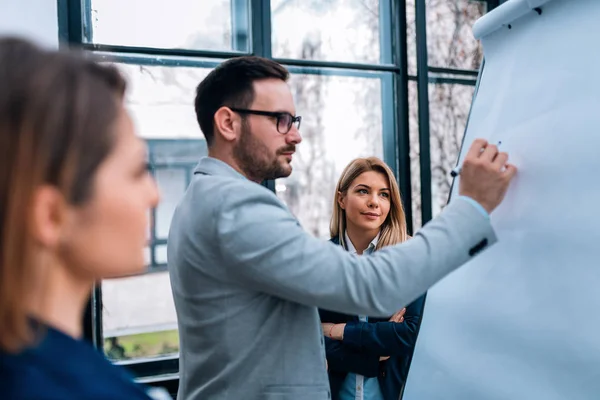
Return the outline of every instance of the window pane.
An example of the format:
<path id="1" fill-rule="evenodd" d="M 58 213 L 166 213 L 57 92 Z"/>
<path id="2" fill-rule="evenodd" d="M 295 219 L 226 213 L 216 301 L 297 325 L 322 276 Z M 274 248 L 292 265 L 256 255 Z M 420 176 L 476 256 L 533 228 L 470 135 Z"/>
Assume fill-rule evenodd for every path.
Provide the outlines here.
<path id="1" fill-rule="evenodd" d="M 475 87 L 471 86 L 452 84 L 430 84 L 429 87 L 431 166 L 432 170 L 432 200 L 433 216 L 437 215 L 447 203 L 452 181 L 450 171 L 455 167 L 462 142 Z"/>
<path id="2" fill-rule="evenodd" d="M 428 65 L 433 66 L 475 70 L 479 69 L 483 54 L 481 44 L 473 37 L 472 27 L 476 20 L 485 14 L 486 7 L 483 1 L 461 0 L 448 1 L 444 0 L 427 0 L 427 31 Z M 415 0 L 410 0 L 413 4 Z"/>
<path id="3" fill-rule="evenodd" d="M 211 71 L 207 68 L 153 66 L 124 64 L 118 64 L 119 69 L 127 77 L 128 87 L 126 102 L 140 135 L 147 139 L 173 139 L 190 138 L 204 140 L 196 119 L 193 104 L 196 86 Z"/>
<path id="4" fill-rule="evenodd" d="M 158 245 L 156 246 L 155 247 L 155 253 L 156 263 L 159 264 L 166 264 L 167 262 L 167 246 L 165 245 Z"/>
<path id="5" fill-rule="evenodd" d="M 303 142 L 299 145 L 292 165 L 294 170 L 290 177 L 277 180 L 276 187 L 277 193 L 287 204 L 306 230 L 318 237 L 328 238 L 334 190 L 338 179 L 343 169 L 353 158 L 373 155 L 383 158 L 382 133 L 381 79 L 374 77 L 359 77 L 308 75 L 293 75 L 290 82 L 295 97 L 298 115 L 304 115 L 301 130 Z"/>
<path id="6" fill-rule="evenodd" d="M 168 235 L 171 219 L 175 209 L 187 186 L 189 174 L 186 168 L 170 168 L 161 166 L 155 167 L 154 176 L 159 187 L 161 195 L 161 199 L 156 211 L 156 218 L 155 223 L 156 229 L 155 234 L 157 239 L 166 239 Z M 193 168 L 192 164 L 189 168 Z"/>
<path id="7" fill-rule="evenodd" d="M 105 352 L 114 359 L 127 359 L 141 357 L 150 357 L 168 354 L 178 353 L 179 345 L 176 331 L 177 327 L 177 322 L 168 273 L 162 272 L 132 277 L 103 281 L 102 285 L 103 303 L 103 333 L 105 340 Z"/>
<path id="8" fill-rule="evenodd" d="M 154 167 L 154 173 L 161 192 L 161 202 L 154 214 L 155 220 L 151 227 L 151 251 L 146 251 L 149 268 L 166 264 L 166 248 L 164 244 L 174 208 L 189 183 L 190 176 L 199 158 L 207 154 L 206 143 L 196 121 L 193 103 L 195 88 L 210 70 L 201 68 L 151 66 L 119 64 L 119 67 L 128 78 L 129 88 L 126 101 L 140 135 L 147 140 L 150 158 Z M 114 359 L 124 359 L 155 356 L 176 353 L 179 349 L 175 311 L 167 272 L 156 272 L 138 276 L 103 281 L 103 332 L 105 339 L 105 352 Z M 162 239 L 162 243 L 156 243 L 156 239 Z"/>
<path id="9" fill-rule="evenodd" d="M 416 56 L 416 29 L 415 0 L 406 0 L 406 22 L 407 54 L 408 74 L 416 76 L 417 75 Z M 429 29 L 436 29 L 434 27 L 428 28 Z"/>
<path id="10" fill-rule="evenodd" d="M 236 50 L 245 52 L 250 50 L 248 46 L 249 40 L 248 29 L 249 23 L 248 0 L 177 0 L 154 2 L 143 0 L 91 0 L 92 42 L 105 44 L 162 48 L 173 48 L 229 51 Z"/>
<path id="11" fill-rule="evenodd" d="M 153 240 L 167 238 L 171 218 L 175 207 L 187 187 L 192 171 L 199 159 L 207 154 L 207 146 L 196 120 L 193 102 L 196 86 L 211 70 L 207 68 L 153 66 L 126 64 L 117 64 L 121 71 L 126 75 L 129 85 L 126 102 L 140 136 L 147 139 L 155 177 L 161 193 L 161 201 L 154 214 L 153 229 Z M 156 260 L 156 252 L 150 266 L 165 265 Z"/>
<path id="12" fill-rule="evenodd" d="M 272 30 L 272 52 L 274 57 L 285 58 L 370 63 L 380 63 L 380 23 L 379 0 L 305 0 L 301 1 L 271 0 Z"/>
<path id="13" fill-rule="evenodd" d="M 166 266 L 166 247 L 159 251 L 156 246 L 162 243 L 167 239 L 172 216 L 177 205 L 188 185 L 199 158 L 208 154 L 205 140 L 179 139 L 152 139 L 148 141 L 150 152 L 150 158 L 154 167 L 154 176 L 160 191 L 161 200 L 158 206 L 154 211 L 154 222 L 151 227 L 151 245 L 154 249 L 154 257 L 149 264 L 150 268 Z"/>
<path id="14" fill-rule="evenodd" d="M 421 189 L 420 160 L 420 152 L 419 133 L 417 85 L 416 81 L 408 81 L 409 124 L 410 161 L 411 167 L 411 188 L 413 232 L 416 232 L 422 225 Z"/>

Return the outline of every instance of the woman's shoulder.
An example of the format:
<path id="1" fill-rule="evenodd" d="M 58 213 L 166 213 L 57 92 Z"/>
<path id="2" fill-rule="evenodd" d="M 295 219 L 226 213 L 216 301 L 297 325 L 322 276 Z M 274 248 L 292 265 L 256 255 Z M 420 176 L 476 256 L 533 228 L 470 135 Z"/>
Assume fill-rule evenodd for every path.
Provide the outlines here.
<path id="1" fill-rule="evenodd" d="M 0 392 L 3 396 L 7 393 L 11 394 L 8 398 L 15 399 L 80 398 L 149 399 L 143 390 L 124 372 L 112 364 L 90 345 L 83 341 L 74 339 L 52 329 L 48 329 L 39 344 L 16 355 L 0 352 L 0 373 L 3 377 L 12 377 L 12 379 L 1 379 Z"/>

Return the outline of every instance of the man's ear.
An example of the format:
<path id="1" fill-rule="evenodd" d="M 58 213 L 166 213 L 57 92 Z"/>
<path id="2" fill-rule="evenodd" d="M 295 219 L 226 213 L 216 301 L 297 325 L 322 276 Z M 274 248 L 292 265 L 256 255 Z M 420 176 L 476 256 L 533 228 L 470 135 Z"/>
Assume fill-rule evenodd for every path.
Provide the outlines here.
<path id="1" fill-rule="evenodd" d="M 241 122 L 239 115 L 233 112 L 230 108 L 223 106 L 217 110 L 214 116 L 214 122 L 215 130 L 227 141 L 235 141 L 238 137 L 240 131 L 239 126 Z"/>
<path id="2" fill-rule="evenodd" d="M 34 241 L 46 248 L 55 248 L 59 245 L 66 227 L 68 216 L 68 206 L 63 196 L 56 187 L 48 185 L 43 185 L 35 191 L 30 217 L 30 231 L 33 237 Z"/>

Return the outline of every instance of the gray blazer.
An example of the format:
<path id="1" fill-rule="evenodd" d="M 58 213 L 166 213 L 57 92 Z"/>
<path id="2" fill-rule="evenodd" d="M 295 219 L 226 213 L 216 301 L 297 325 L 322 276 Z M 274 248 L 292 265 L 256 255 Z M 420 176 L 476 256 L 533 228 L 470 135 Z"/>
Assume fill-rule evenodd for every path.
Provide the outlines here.
<path id="1" fill-rule="evenodd" d="M 180 342 L 180 384 L 178 400 L 226 399 L 317 400 L 330 398 L 323 339 L 317 307 L 344 313 L 386 317 L 414 300 L 440 279 L 470 259 L 474 254 L 496 241 L 489 219 L 466 200 L 456 198 L 439 217 L 431 221 L 406 243 L 387 247 L 371 255 L 358 257 L 327 241 L 318 239 L 305 232 L 283 202 L 266 188 L 248 180 L 225 163 L 207 156 L 199 162 L 190 185 L 174 213 L 168 241 L 168 266 L 178 319 Z"/>

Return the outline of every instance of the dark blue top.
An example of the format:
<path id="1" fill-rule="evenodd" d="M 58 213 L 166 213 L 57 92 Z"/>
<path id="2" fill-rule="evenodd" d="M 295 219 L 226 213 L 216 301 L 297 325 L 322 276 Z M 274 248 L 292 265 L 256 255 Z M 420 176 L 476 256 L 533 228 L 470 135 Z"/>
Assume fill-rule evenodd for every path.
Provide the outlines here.
<path id="1" fill-rule="evenodd" d="M 0 350 L 0 399 L 20 400 L 69 399 L 113 399 L 144 400 L 150 399 L 142 387 L 133 382 L 132 378 L 121 369 L 113 365 L 87 342 L 75 339 L 51 328 L 42 328 L 42 338 L 37 346 L 28 348 L 17 354 L 10 354 Z"/>
<path id="2" fill-rule="evenodd" d="M 367 322 L 361 322 L 357 316 L 344 314 L 321 309 L 319 311 L 322 322 L 339 323 L 346 323 L 343 341 L 334 340 L 325 336 L 325 344 L 329 379 L 331 388 L 332 400 L 339 400 L 339 393 L 346 376 L 350 372 L 362 375 L 366 377 L 377 377 L 384 400 L 397 400 L 401 394 L 406 380 L 422 317 L 425 299 L 424 295 L 407 306 L 404 316 L 404 322 L 400 323 L 389 322 L 389 319 L 369 317 Z M 387 361 L 379 362 L 379 356 L 391 356 Z M 339 244 L 339 238 L 332 238 L 332 243 Z"/>

